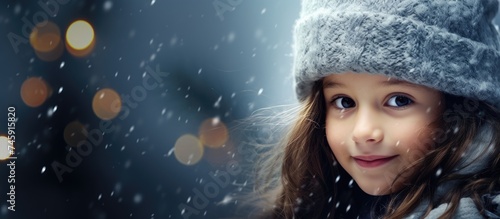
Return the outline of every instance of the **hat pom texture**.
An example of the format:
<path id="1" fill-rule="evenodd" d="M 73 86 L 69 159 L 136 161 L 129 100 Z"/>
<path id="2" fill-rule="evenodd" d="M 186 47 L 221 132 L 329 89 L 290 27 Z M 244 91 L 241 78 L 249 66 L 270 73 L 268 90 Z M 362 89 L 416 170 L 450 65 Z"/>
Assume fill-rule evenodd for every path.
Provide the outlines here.
<path id="1" fill-rule="evenodd" d="M 311 93 L 313 82 L 331 74 L 337 74 L 347 72 L 381 74 L 429 87 L 452 94 L 483 100 L 498 107 L 500 103 L 500 41 L 498 29 L 492 22 L 498 10 L 498 0 L 303 0 L 300 17 L 296 22 L 294 32 L 294 64 L 295 88 L 298 99 L 303 102 Z"/>

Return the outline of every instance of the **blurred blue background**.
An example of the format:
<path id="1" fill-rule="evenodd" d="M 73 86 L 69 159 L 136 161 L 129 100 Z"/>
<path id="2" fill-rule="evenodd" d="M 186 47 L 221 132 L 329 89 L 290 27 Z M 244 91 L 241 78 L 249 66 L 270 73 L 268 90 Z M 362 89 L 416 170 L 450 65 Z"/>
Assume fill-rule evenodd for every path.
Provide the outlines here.
<path id="1" fill-rule="evenodd" d="M 164 1 L 160 0 L 134 1 L 3 1 L 0 7 L 2 79 L 0 85 L 3 94 L 1 100 L 0 135 L 7 135 L 7 106 L 16 106 L 16 112 L 16 212 L 8 211 L 7 194 L 10 184 L 0 183 L 0 218 L 183 218 L 235 218 L 236 194 L 246 188 L 246 174 L 243 170 L 229 176 L 230 183 L 212 184 L 216 182 L 209 172 L 227 171 L 228 166 L 244 163 L 231 135 L 223 148 L 215 149 L 205 147 L 203 158 L 193 165 L 184 165 L 174 156 L 173 149 L 177 139 L 186 134 L 198 136 L 201 122 L 215 118 L 230 129 L 233 121 L 245 118 L 261 107 L 295 102 L 291 74 L 291 28 L 298 14 L 299 1 L 225 1 Z M 48 15 L 48 20 L 59 27 L 62 39 L 71 22 L 82 19 L 91 24 L 95 33 L 95 46 L 88 55 L 81 57 L 74 56 L 65 48 L 62 54 L 53 61 L 44 61 L 36 54 L 33 46 L 13 36 L 29 40 L 24 34 L 43 18 L 40 11 Z M 101 142 L 93 146 L 91 153 L 80 160 L 74 168 L 66 160 L 71 151 L 77 151 L 63 138 L 66 127 L 77 120 L 88 131 L 99 128 L 101 121 L 94 112 L 92 106 L 94 95 L 103 88 L 110 88 L 123 97 L 129 95 L 131 103 L 121 102 L 131 110 L 110 120 L 114 129 L 104 135 Z M 32 77 L 42 78 L 53 92 L 39 107 L 29 107 L 22 99 L 20 93 L 23 82 Z M 143 87 L 144 73 L 156 69 L 169 75 L 161 77 L 161 82 L 149 79 L 148 83 L 158 82 L 158 86 L 144 94 L 137 91 L 136 87 Z M 0 162 L 1 182 L 5 182 L 9 174 L 7 166 L 8 160 Z M 69 168 L 73 172 L 65 172 L 63 167 L 60 181 L 54 168 L 54 161 Z"/>
<path id="2" fill-rule="evenodd" d="M 238 194 L 249 189 L 247 172 L 243 164 L 250 162 L 251 156 L 232 134 L 231 127 L 234 122 L 245 118 L 258 109 L 270 106 L 296 103 L 291 74 L 292 58 L 292 27 L 299 13 L 300 1 L 271 0 L 213 0 L 209 1 L 179 0 L 147 0 L 127 1 L 105 0 L 55 0 L 21 1 L 6 0 L 0 4 L 0 59 L 2 65 L 0 87 L 3 94 L 0 103 L 0 136 L 7 136 L 7 110 L 10 105 L 16 107 L 16 212 L 9 211 L 9 207 L 8 160 L 0 161 L 0 218 L 231 218 L 242 217 L 235 211 L 240 201 Z M 37 21 L 44 20 L 43 15 L 60 29 L 60 36 L 64 45 L 66 31 L 72 22 L 81 19 L 92 25 L 95 35 L 95 46 L 85 56 L 79 57 L 64 48 L 61 54 L 44 61 L 29 41 L 29 33 Z M 117 117 L 107 120 L 112 128 L 97 144 L 91 145 L 92 151 L 78 159 L 67 160 L 69 155 L 77 151 L 71 142 L 79 139 L 73 135 L 65 139 L 65 129 L 76 122 L 88 132 L 100 129 L 104 122 L 96 114 L 92 106 L 96 93 L 105 88 L 113 89 L 122 99 L 122 110 Z M 200 128 L 205 120 L 228 127 L 227 140 L 218 148 L 202 147 L 203 155 L 201 159 L 187 165 L 176 157 L 174 147 L 179 139 L 187 134 L 200 138 Z M 39 106 L 29 107 L 21 97 L 22 84 L 32 77 L 42 79 L 51 93 Z M 143 82 L 146 76 L 151 78 L 148 83 L 158 82 L 156 87 L 145 90 Z M 152 80 L 151 70 L 161 75 Z M 495 22 L 499 25 L 500 19 L 497 15 Z"/>

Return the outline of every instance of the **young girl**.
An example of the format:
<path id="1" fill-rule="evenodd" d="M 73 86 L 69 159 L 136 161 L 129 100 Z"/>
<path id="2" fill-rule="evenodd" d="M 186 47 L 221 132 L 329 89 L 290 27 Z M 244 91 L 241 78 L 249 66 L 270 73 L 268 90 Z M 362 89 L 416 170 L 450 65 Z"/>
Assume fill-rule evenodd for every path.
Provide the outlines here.
<path id="1" fill-rule="evenodd" d="M 498 29 L 491 23 L 498 9 L 498 0 L 303 0 L 301 14 L 294 31 L 294 72 L 297 96 L 302 106 L 297 118 L 280 144 L 266 148 L 255 188 L 267 203 L 264 216 L 275 218 L 500 218 L 500 41 Z"/>

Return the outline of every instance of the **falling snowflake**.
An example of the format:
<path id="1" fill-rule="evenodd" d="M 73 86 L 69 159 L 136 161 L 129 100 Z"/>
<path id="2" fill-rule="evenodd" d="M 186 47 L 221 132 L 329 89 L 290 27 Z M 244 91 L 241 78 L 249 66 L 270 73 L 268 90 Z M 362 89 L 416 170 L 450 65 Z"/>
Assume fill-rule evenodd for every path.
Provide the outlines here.
<path id="1" fill-rule="evenodd" d="M 440 167 L 436 172 L 436 177 L 439 177 L 441 175 L 442 171 L 442 170 Z"/>
<path id="2" fill-rule="evenodd" d="M 222 100 L 222 96 L 219 96 L 219 97 L 215 103 L 214 102 L 214 106 L 215 108 L 219 108 L 220 106 L 220 101 Z"/>
<path id="3" fill-rule="evenodd" d="M 57 111 L 58 107 L 57 105 L 52 108 L 49 108 L 47 112 L 47 117 L 50 117 Z"/>
<path id="4" fill-rule="evenodd" d="M 112 1 L 105 1 L 103 7 L 104 11 L 110 11 L 112 9 L 113 3 Z"/>
<path id="5" fill-rule="evenodd" d="M 230 32 L 227 37 L 228 44 L 229 43 L 230 43 L 234 42 L 236 35 L 234 32 Z"/>
<path id="6" fill-rule="evenodd" d="M 14 8 L 14 14 L 16 14 L 16 15 L 20 13 L 22 9 L 20 4 L 16 4 L 16 6 Z"/>
<path id="7" fill-rule="evenodd" d="M 215 205 L 226 205 L 230 203 L 233 199 L 233 197 L 228 194 L 229 195 L 227 195 L 222 199 L 224 200 L 222 200 Z"/>
<path id="8" fill-rule="evenodd" d="M 141 203 L 143 198 L 141 194 L 139 193 L 138 193 L 134 196 L 133 200 L 135 204 L 139 204 Z"/>
<path id="9" fill-rule="evenodd" d="M 168 151 L 167 156 L 171 156 L 174 151 L 175 148 L 174 147 L 172 148 Z"/>
<path id="10" fill-rule="evenodd" d="M 215 126 L 219 124 L 220 122 L 220 118 L 218 117 L 216 117 L 212 119 L 211 124 L 213 126 Z"/>

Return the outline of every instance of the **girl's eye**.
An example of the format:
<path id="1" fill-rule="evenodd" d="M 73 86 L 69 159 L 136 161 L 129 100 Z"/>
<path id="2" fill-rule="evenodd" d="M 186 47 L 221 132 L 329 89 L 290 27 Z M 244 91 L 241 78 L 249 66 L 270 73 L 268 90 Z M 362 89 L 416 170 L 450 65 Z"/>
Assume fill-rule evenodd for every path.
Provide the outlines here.
<path id="1" fill-rule="evenodd" d="M 334 100 L 334 104 L 337 108 L 341 109 L 350 108 L 355 106 L 355 102 L 350 98 L 346 97 L 339 97 L 335 99 Z"/>
<path id="2" fill-rule="evenodd" d="M 387 104 L 390 106 L 395 107 L 403 107 L 411 104 L 414 102 L 411 99 L 405 96 L 399 95 L 395 95 L 389 99 Z"/>

